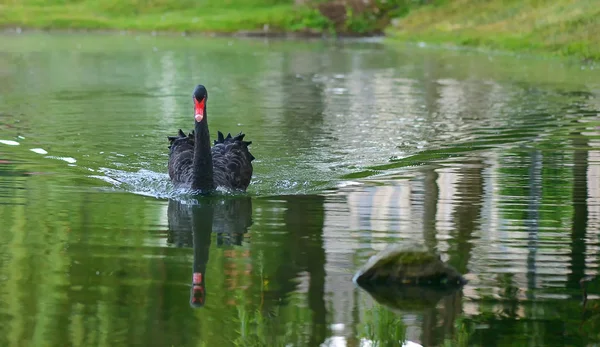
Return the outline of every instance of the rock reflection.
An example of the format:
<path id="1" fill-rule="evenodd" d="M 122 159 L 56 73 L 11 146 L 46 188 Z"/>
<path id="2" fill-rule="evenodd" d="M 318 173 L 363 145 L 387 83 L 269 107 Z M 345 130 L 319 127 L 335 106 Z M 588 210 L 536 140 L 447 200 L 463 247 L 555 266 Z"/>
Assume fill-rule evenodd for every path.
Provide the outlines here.
<path id="1" fill-rule="evenodd" d="M 431 309 L 435 309 L 443 297 L 449 300 L 460 300 L 461 287 L 436 287 L 414 286 L 365 286 L 365 290 L 379 303 L 395 311 L 399 311 L 404 314 L 409 313 L 421 313 L 426 312 Z"/>
<path id="2" fill-rule="evenodd" d="M 216 233 L 216 241 L 218 246 L 225 245 L 241 245 L 244 235 L 252 224 L 252 203 L 249 197 L 236 198 L 204 199 L 196 204 L 187 204 L 174 200 L 169 200 L 168 213 L 168 233 L 167 242 L 178 247 L 194 247 L 192 285 L 190 295 L 190 305 L 195 308 L 204 306 L 206 298 L 205 282 L 206 278 L 206 268 L 209 258 L 212 232 Z"/>

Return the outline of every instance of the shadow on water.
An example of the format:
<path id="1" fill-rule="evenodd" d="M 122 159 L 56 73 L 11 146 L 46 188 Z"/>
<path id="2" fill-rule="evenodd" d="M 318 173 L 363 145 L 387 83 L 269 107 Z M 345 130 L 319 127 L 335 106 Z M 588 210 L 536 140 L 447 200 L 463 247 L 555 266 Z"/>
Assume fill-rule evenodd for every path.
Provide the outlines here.
<path id="1" fill-rule="evenodd" d="M 302 196 L 278 197 L 285 202 L 287 207 L 285 212 L 284 219 L 289 228 L 283 244 L 288 253 L 283 260 L 277 272 L 277 278 L 280 283 L 288 283 L 278 295 L 284 297 L 289 293 L 297 289 L 291 286 L 300 273 L 305 271 L 308 275 L 307 292 L 308 307 L 311 313 L 311 331 L 308 345 L 319 345 L 325 340 L 327 333 L 326 321 L 327 317 L 327 309 L 325 299 L 325 286 L 326 274 L 325 270 L 326 258 L 323 236 L 323 230 L 325 215 L 323 196 Z"/>
<path id="2" fill-rule="evenodd" d="M 205 281 L 207 276 L 206 269 L 208 261 L 212 235 L 216 233 L 217 246 L 228 245 L 241 245 L 244 237 L 252 223 L 252 203 L 250 197 L 228 198 L 218 198 L 201 198 L 197 204 L 185 204 L 180 201 L 171 199 L 168 205 L 168 231 L 167 242 L 178 247 L 193 247 L 193 263 L 192 286 L 190 294 L 190 305 L 195 308 L 204 306 L 206 299 Z"/>

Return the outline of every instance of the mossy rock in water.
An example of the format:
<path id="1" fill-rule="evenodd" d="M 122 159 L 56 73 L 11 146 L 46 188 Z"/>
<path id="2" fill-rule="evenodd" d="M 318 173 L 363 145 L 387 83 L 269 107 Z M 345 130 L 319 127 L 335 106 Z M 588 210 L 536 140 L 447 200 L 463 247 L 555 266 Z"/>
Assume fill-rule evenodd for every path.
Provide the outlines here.
<path id="1" fill-rule="evenodd" d="M 404 243 L 391 245 L 387 247 L 379 253 L 369 259 L 367 263 L 357 272 L 353 279 L 354 282 L 362 286 L 367 285 L 406 285 L 459 286 L 467 282 L 455 268 L 442 262 L 438 254 L 429 250 L 426 246 L 416 243 Z"/>

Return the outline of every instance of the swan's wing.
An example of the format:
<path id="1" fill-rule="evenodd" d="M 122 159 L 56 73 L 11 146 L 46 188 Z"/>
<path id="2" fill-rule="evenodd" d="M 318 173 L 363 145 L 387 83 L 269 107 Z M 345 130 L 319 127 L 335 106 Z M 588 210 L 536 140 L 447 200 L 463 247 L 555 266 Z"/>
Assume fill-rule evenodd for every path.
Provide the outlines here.
<path id="1" fill-rule="evenodd" d="M 216 140 L 212 148 L 213 170 L 214 179 L 216 186 L 222 186 L 238 190 L 246 190 L 252 177 L 253 169 L 251 162 L 255 159 L 249 151 L 248 147 L 252 142 L 243 141 L 244 136 L 243 132 L 233 138 L 229 133 L 225 138 L 221 132 L 218 132 L 218 140 Z"/>
<path id="2" fill-rule="evenodd" d="M 185 136 L 185 135 L 180 128 L 178 136 L 169 136 L 170 146 L 168 169 L 170 178 L 175 184 L 186 183 L 191 183 L 192 179 L 193 165 L 193 158 L 194 142 L 192 134 Z"/>

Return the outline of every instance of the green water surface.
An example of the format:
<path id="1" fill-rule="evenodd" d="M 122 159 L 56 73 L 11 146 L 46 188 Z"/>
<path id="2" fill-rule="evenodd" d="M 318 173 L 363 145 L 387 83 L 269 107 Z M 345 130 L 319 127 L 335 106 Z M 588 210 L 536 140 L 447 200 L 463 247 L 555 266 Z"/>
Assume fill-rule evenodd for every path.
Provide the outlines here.
<path id="1" fill-rule="evenodd" d="M 0 346 L 336 346 L 586 346 L 600 343 L 600 284 L 590 281 L 589 300 L 584 308 L 579 281 L 598 272 L 600 247 L 600 71 L 577 62 L 416 47 L 388 46 L 376 41 L 272 41 L 196 37 L 34 33 L 0 36 Z M 246 196 L 194 200 L 173 190 L 167 175 L 168 135 L 193 129 L 191 91 L 200 82 L 209 90 L 208 114 L 211 134 L 243 131 L 252 143 L 255 176 Z M 465 275 L 470 282 L 456 293 L 427 297 L 397 295 L 384 306 L 351 282 L 352 275 L 369 257 L 387 245 L 401 240 L 422 241 Z M 192 272 L 203 272 L 206 286 L 203 307 L 190 306 Z"/>

